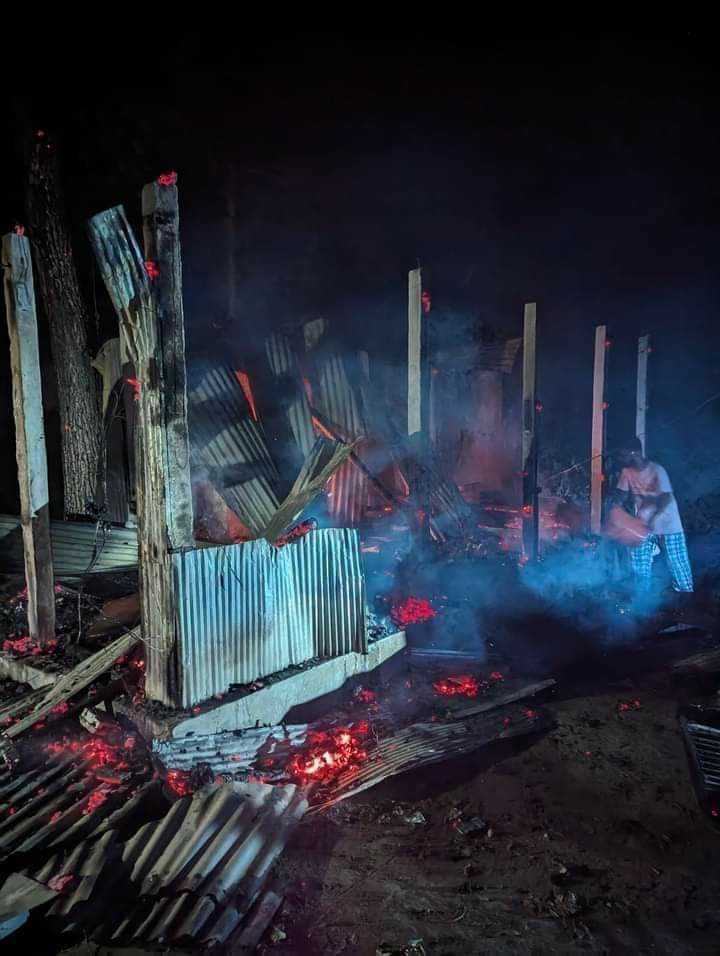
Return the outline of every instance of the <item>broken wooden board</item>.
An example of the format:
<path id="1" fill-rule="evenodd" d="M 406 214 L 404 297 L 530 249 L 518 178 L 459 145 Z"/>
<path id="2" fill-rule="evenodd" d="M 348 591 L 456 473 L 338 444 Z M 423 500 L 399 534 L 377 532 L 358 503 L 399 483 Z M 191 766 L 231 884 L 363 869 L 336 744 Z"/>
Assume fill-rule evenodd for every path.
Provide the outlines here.
<path id="1" fill-rule="evenodd" d="M 508 692 L 490 700 L 467 707 L 455 712 L 452 716 L 457 719 L 462 719 L 479 715 L 503 706 L 523 700 L 555 687 L 556 683 L 555 679 L 549 679 L 528 685 L 513 691 Z"/>
<path id="2" fill-rule="evenodd" d="M 271 542 L 276 541 L 281 534 L 298 520 L 305 509 L 322 490 L 329 479 L 347 459 L 353 450 L 353 446 L 318 438 L 303 466 L 288 496 L 282 503 L 263 532 L 262 537 Z"/>
<path id="3" fill-rule="evenodd" d="M 118 638 L 99 651 L 84 660 L 71 671 L 59 678 L 56 682 L 39 701 L 28 715 L 5 730 L 0 738 L 0 749 L 2 749 L 2 738 L 13 740 L 24 733 L 45 716 L 55 707 L 77 694 L 88 686 L 102 674 L 109 669 L 118 658 L 128 653 L 140 640 L 140 628 L 136 629 Z"/>
<path id="4" fill-rule="evenodd" d="M 58 674 L 37 666 L 35 657 L 31 655 L 17 657 L 0 650 L 0 677 L 10 679 L 22 684 L 27 684 L 35 690 L 48 687 L 54 683 L 57 678 Z"/>

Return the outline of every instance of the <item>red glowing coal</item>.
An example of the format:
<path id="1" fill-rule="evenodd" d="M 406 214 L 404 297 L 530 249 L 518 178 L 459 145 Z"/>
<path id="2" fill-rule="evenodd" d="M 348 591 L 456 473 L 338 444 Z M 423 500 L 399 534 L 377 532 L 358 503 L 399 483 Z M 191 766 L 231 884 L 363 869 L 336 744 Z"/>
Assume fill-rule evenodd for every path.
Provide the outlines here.
<path id="1" fill-rule="evenodd" d="M 408 598 L 392 607 L 390 613 L 392 619 L 395 624 L 400 627 L 404 627 L 413 624 L 426 622 L 437 616 L 437 612 L 429 601 L 423 598 L 409 597 Z"/>
<path id="2" fill-rule="evenodd" d="M 294 756 L 288 767 L 288 773 L 300 783 L 307 783 L 321 780 L 325 782 L 334 777 L 346 768 L 362 764 L 367 758 L 364 739 L 369 732 L 369 725 L 366 720 L 353 725 L 309 734 L 308 745 L 301 753 Z"/>
<path id="3" fill-rule="evenodd" d="M 437 681 L 433 683 L 433 688 L 435 692 L 443 696 L 457 696 L 474 697 L 478 696 L 480 688 L 478 681 L 472 675 L 462 675 L 445 678 Z"/>

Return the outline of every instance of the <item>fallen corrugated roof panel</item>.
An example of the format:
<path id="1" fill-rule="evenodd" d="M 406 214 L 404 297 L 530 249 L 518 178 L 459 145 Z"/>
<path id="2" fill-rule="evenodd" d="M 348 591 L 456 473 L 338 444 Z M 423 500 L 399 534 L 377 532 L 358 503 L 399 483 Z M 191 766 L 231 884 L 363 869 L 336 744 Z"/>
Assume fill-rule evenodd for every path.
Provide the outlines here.
<path id="1" fill-rule="evenodd" d="M 297 359 L 288 337 L 280 333 L 275 333 L 266 339 L 265 346 L 268 363 L 275 378 L 282 383 L 291 396 L 286 407 L 286 415 L 295 442 L 303 455 L 309 455 L 315 439 L 311 413 L 307 397 L 302 381 Z"/>
<path id="2" fill-rule="evenodd" d="M 52 521 L 50 530 L 55 574 L 57 579 L 71 581 L 90 573 L 103 573 L 137 567 L 138 558 L 137 531 L 133 529 L 99 525 L 95 523 L 66 521 Z M 7 573 L 24 574 L 24 561 L 20 517 L 0 514 L 0 569 Z"/>
<path id="3" fill-rule="evenodd" d="M 207 764 L 215 774 L 233 774 L 251 767 L 258 759 L 269 760 L 281 767 L 293 748 L 299 748 L 306 741 L 308 726 L 303 724 L 248 729 L 241 732 L 225 731 L 215 734 L 193 735 L 161 741 L 153 740 L 153 753 L 166 768 L 189 771 L 200 764 Z"/>
<path id="4" fill-rule="evenodd" d="M 235 931 L 239 930 L 261 893 L 272 864 L 283 849 L 288 838 L 307 810 L 307 801 L 303 792 L 293 785 L 274 787 L 261 784 L 214 784 L 176 802 L 163 820 L 146 824 L 123 846 L 122 863 L 130 869 L 130 880 L 141 897 L 130 913 L 119 915 L 109 914 L 94 935 L 96 939 L 153 943 L 192 941 L 208 944 L 224 944 Z"/>
<path id="5" fill-rule="evenodd" d="M 532 716 L 522 713 L 513 717 L 508 725 L 498 715 L 478 721 L 447 723 L 421 723 L 411 725 L 386 738 L 379 740 L 376 746 L 368 751 L 368 759 L 357 766 L 353 765 L 337 777 L 330 791 L 323 795 L 322 801 L 316 809 L 323 809 L 406 771 L 467 754 L 496 741 L 529 734 L 546 728 L 550 722 L 540 714 L 532 711 Z"/>
<path id="6" fill-rule="evenodd" d="M 275 488 L 279 476 L 268 449 L 262 426 L 249 416 L 238 380 L 231 369 L 214 367 L 204 364 L 189 368 L 188 411 L 192 462 L 194 470 L 213 483 L 228 505 L 254 534 L 260 535 L 272 518 L 279 504 Z"/>

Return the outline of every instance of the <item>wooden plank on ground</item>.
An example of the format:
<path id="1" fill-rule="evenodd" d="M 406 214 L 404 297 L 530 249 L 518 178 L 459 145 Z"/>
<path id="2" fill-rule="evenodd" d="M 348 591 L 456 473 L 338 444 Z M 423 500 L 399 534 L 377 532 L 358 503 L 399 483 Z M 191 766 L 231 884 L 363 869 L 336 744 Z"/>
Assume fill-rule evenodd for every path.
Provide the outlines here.
<path id="1" fill-rule="evenodd" d="M 592 415 L 591 458 L 591 506 L 590 529 L 592 534 L 599 534 L 601 529 L 604 473 L 605 416 L 605 372 L 607 343 L 606 326 L 602 325 L 596 328 L 595 334 Z"/>
<path id="2" fill-rule="evenodd" d="M 4 731 L 0 738 L 0 750 L 2 737 L 14 739 L 24 733 L 45 716 L 55 707 L 82 691 L 111 667 L 118 658 L 128 653 L 140 640 L 140 629 L 136 628 L 112 642 L 102 649 L 84 660 L 71 671 L 59 678 L 28 715 Z"/>
<path id="3" fill-rule="evenodd" d="M 2 260 L 7 321 L 9 337 L 18 476 L 20 496 L 25 572 L 28 595 L 27 617 L 30 636 L 40 644 L 55 638 L 55 604 L 53 566 L 50 538 L 48 482 L 37 325 L 30 244 L 24 235 L 11 233 L 4 236 L 2 242 Z"/>

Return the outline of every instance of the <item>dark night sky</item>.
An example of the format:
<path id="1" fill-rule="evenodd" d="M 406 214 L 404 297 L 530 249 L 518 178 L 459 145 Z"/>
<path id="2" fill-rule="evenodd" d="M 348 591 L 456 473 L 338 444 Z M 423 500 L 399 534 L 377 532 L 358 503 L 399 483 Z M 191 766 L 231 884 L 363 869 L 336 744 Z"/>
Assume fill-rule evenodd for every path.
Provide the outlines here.
<path id="1" fill-rule="evenodd" d="M 35 65 L 10 115 L 54 131 L 61 143 L 66 192 L 83 272 L 92 275 L 82 224 L 89 214 L 119 202 L 136 215 L 139 187 L 166 167 L 180 171 L 187 317 L 192 353 L 208 347 L 236 348 L 249 330 L 326 314 L 353 344 L 363 343 L 394 364 L 402 354 L 406 271 L 419 261 L 425 266 L 439 324 L 475 319 L 519 333 L 524 300 L 538 301 L 540 379 L 548 437 L 567 439 L 572 452 L 583 453 L 588 442 L 593 326 L 606 321 L 615 343 L 610 367 L 611 437 L 632 430 L 634 336 L 649 330 L 654 336 L 652 383 L 657 456 L 666 460 L 702 448 L 709 469 L 717 459 L 718 403 L 660 434 L 657 424 L 688 412 L 720 387 L 720 362 L 717 357 L 720 140 L 717 118 L 715 53 L 708 28 L 696 23 L 653 32 L 513 32 L 458 24 L 453 40 L 429 24 L 401 35 L 382 30 L 314 33 L 308 28 L 274 38 L 241 29 L 219 42 L 217 26 L 171 35 L 158 55 L 150 30 L 143 48 L 129 31 L 109 47 L 84 40 L 35 46 Z M 223 172 L 230 162 L 237 168 L 240 317 L 228 323 L 222 258 Z M 6 149 L 0 215 L 4 229 L 23 217 L 21 165 Z"/>

